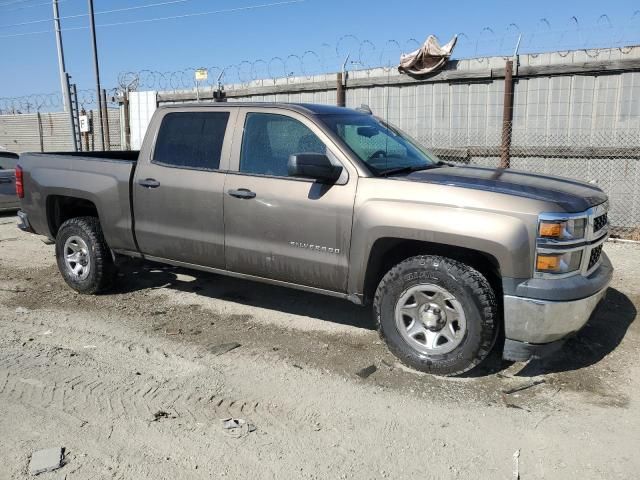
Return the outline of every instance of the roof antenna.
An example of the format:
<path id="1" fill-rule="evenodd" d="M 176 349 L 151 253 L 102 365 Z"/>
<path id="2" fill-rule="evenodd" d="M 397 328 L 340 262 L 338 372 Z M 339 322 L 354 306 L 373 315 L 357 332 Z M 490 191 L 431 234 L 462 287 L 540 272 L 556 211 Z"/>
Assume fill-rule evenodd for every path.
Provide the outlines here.
<path id="1" fill-rule="evenodd" d="M 227 101 L 226 96 L 226 92 L 225 94 L 223 83 L 222 85 L 221 79 L 224 73 L 224 68 L 219 75 L 217 79 L 217 91 L 214 91 L 213 94 L 214 98 L 214 102 L 225 102 Z"/>

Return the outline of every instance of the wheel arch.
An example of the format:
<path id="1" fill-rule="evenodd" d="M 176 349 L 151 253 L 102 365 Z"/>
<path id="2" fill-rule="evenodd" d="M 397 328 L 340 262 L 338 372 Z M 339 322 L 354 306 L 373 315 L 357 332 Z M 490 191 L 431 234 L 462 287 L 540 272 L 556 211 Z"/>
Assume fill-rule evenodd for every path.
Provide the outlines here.
<path id="1" fill-rule="evenodd" d="M 88 216 L 95 217 L 99 220 L 100 216 L 96 204 L 91 200 L 79 197 L 63 195 L 48 195 L 46 202 L 46 213 L 47 223 L 51 236 L 55 238 L 60 227 L 64 222 L 72 218 Z"/>
<path id="2" fill-rule="evenodd" d="M 489 253 L 467 247 L 455 246 L 434 242 L 394 237 L 383 237 L 376 240 L 371 247 L 366 265 L 362 287 L 362 292 L 364 303 L 370 303 L 374 297 L 376 288 L 385 274 L 394 266 L 408 258 L 418 255 L 437 255 L 453 259 L 469 265 L 485 276 L 493 288 L 497 298 L 502 298 L 502 273 L 498 259 Z"/>

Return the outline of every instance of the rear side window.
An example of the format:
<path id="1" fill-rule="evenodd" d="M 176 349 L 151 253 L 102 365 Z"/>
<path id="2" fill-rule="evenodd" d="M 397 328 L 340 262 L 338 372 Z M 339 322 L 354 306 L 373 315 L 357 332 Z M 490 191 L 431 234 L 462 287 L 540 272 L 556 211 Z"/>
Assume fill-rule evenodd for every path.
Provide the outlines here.
<path id="1" fill-rule="evenodd" d="M 219 169 L 222 146 L 229 116 L 229 112 L 177 112 L 164 115 L 158 134 L 154 151 L 153 162 L 173 167 L 208 170 Z"/>

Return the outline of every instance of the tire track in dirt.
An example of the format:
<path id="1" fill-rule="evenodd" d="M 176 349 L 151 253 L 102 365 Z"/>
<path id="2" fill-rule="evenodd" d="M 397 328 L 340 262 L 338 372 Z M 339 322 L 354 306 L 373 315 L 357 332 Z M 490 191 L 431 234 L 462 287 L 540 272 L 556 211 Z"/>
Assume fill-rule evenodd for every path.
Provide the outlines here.
<path id="1" fill-rule="evenodd" d="M 0 399 L 19 400 L 39 408 L 55 408 L 82 418 L 104 415 L 117 418 L 141 418 L 150 419 L 154 411 L 165 410 L 177 412 L 190 423 L 212 423 L 226 417 L 243 417 L 277 431 L 298 428 L 300 424 L 313 423 L 306 408 L 298 414 L 295 410 L 285 412 L 262 399 L 251 399 L 225 394 L 221 388 L 221 369 L 233 375 L 237 369 L 232 366 L 239 360 L 231 351 L 219 366 L 211 365 L 211 361 L 218 359 L 202 347 L 177 345 L 161 340 L 158 349 L 152 339 L 143 344 L 109 335 L 75 331 L 71 320 L 61 336 L 55 330 L 47 336 L 40 335 L 16 353 L 9 344 L 0 355 L 0 370 L 3 374 Z M 53 326 L 43 325 L 39 322 L 22 322 L 16 329 L 18 336 L 28 336 Z M 44 375 L 59 380 L 50 384 L 39 380 Z M 149 373 L 137 375 L 128 373 L 136 367 Z M 81 346 L 88 342 L 94 344 L 99 348 L 86 350 Z M 70 366 L 71 361 L 78 361 L 77 367 Z M 100 354 L 102 350 L 110 352 L 109 356 Z M 94 328 L 89 325 L 81 325 L 86 329 Z M 175 376 L 167 376 L 167 369 Z M 35 380 L 23 382 L 25 378 Z"/>
<path id="2" fill-rule="evenodd" d="M 69 358 L 73 350 L 63 349 L 55 342 L 56 337 L 52 335 L 29 342 L 21 354 L 2 349 L 0 361 L 5 367 L 0 367 L 0 402 L 18 402 L 41 411 L 56 412 L 62 420 L 81 427 L 85 422 L 113 422 L 152 421 L 154 413 L 161 410 L 176 416 L 183 429 L 191 429 L 204 424 L 218 429 L 222 418 L 239 417 L 257 425 L 261 431 L 268 432 L 269 437 L 278 439 L 278 444 L 287 445 L 287 455 L 302 456 L 308 446 L 294 439 L 304 431 L 313 434 L 314 425 L 319 424 L 321 416 L 312 404 L 294 402 L 287 406 L 281 404 L 276 406 L 267 399 L 261 398 L 252 399 L 226 391 L 222 387 L 219 371 L 224 370 L 227 376 L 242 375 L 244 370 L 236 365 L 247 364 L 247 355 L 229 353 L 224 359 L 198 351 L 199 361 L 205 365 L 214 360 L 220 362 L 210 370 L 190 367 L 180 376 L 161 376 L 155 361 L 153 342 L 149 342 L 149 349 L 137 347 L 133 351 L 145 353 L 130 359 L 113 356 L 111 363 L 92 352 L 80 352 Z M 152 372 L 139 375 L 129 375 L 130 363 L 140 362 Z M 348 451 L 333 447 L 332 457 L 348 459 Z M 68 358 L 82 360 L 79 365 L 69 367 Z M 257 361 L 249 355 L 249 367 Z M 174 353 L 166 347 L 165 352 L 171 357 Z M 123 345 L 123 341 L 113 341 L 112 345 Z M 56 378 L 55 382 L 48 382 L 46 378 Z M 228 445 L 233 447 L 233 438 Z"/>

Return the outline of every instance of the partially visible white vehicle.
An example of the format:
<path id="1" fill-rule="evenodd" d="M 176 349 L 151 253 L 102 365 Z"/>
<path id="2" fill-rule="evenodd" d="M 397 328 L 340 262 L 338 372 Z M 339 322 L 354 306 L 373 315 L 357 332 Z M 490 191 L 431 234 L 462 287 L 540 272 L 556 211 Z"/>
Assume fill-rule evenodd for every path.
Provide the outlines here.
<path id="1" fill-rule="evenodd" d="M 19 200 L 16 194 L 15 179 L 15 169 L 19 155 L 5 151 L 4 147 L 0 147 L 1 151 L 0 152 L 0 211 L 9 210 L 15 210 L 19 208 Z"/>

